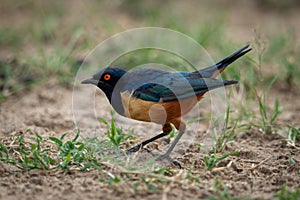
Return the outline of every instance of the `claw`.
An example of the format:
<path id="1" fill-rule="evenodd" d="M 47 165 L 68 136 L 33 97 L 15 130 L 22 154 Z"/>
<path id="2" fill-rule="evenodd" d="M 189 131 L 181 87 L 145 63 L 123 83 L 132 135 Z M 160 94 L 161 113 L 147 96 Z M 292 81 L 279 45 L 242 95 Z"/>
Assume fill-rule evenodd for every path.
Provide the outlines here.
<path id="1" fill-rule="evenodd" d="M 162 154 L 164 155 L 160 155 L 158 158 L 158 160 L 166 159 L 171 163 L 178 167 L 180 169 L 182 169 L 181 164 L 177 161 L 173 159 L 168 155 L 166 154 Z"/>
<path id="2" fill-rule="evenodd" d="M 161 133 L 160 134 L 153 137 L 138 144 L 130 148 L 131 149 L 126 150 L 126 154 L 128 154 L 133 153 L 138 151 L 148 144 L 149 143 L 154 141 L 158 139 L 167 135 L 169 134 L 165 132 Z"/>
<path id="3" fill-rule="evenodd" d="M 143 148 L 143 145 L 141 144 L 137 144 L 139 145 L 136 145 L 132 147 L 131 148 L 126 150 L 126 154 L 130 154 L 138 151 Z"/>
<path id="4" fill-rule="evenodd" d="M 170 162 L 172 163 L 179 168 L 182 169 L 182 168 L 179 162 L 174 160 L 170 157 L 170 155 L 176 145 L 183 134 L 185 129 L 185 128 L 182 129 L 176 137 L 172 144 L 171 145 L 168 149 L 166 153 L 161 155 L 157 154 L 154 153 L 149 150 L 146 149 L 146 151 L 152 155 L 153 157 L 157 157 L 156 160 L 161 160 L 166 159 Z M 126 154 L 128 155 L 135 152 L 139 151 L 141 149 L 149 143 L 154 141 L 168 134 L 166 133 L 168 132 L 164 132 L 160 134 L 143 142 L 136 145 L 127 150 L 126 149 Z M 185 127 L 185 124 L 181 122 L 181 126 Z"/>
<path id="5" fill-rule="evenodd" d="M 165 160 L 165 159 L 176 166 L 180 169 L 182 169 L 182 168 L 181 164 L 177 161 L 171 158 L 169 154 L 160 154 L 162 155 L 158 154 L 155 154 L 151 152 L 149 152 L 151 155 L 157 157 L 156 160 Z"/>

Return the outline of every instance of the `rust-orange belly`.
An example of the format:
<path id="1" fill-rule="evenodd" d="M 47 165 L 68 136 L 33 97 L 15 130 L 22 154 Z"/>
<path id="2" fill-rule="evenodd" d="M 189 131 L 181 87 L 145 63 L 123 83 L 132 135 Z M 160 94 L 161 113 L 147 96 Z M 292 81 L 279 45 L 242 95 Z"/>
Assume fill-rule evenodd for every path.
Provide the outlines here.
<path id="1" fill-rule="evenodd" d="M 132 95 L 128 91 L 124 91 L 126 92 L 121 93 L 122 104 L 124 109 L 124 116 L 134 119 L 142 121 L 153 122 L 163 125 L 170 122 L 174 119 L 180 118 L 182 116 L 186 114 L 195 106 L 198 101 L 202 98 L 203 94 L 198 95 L 194 97 L 184 99 L 179 101 L 163 102 L 155 102 L 147 101 L 130 96 Z"/>

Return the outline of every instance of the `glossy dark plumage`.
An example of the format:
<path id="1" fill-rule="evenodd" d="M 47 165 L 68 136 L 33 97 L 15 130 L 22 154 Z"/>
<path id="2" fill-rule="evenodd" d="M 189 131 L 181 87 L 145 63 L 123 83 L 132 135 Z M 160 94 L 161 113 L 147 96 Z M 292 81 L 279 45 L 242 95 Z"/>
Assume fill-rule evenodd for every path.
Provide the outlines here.
<path id="1" fill-rule="evenodd" d="M 120 114 L 133 119 L 158 123 L 163 125 L 163 133 L 159 135 L 161 137 L 168 134 L 171 130 L 171 124 L 174 124 L 175 127 L 182 132 L 179 136 L 164 155 L 168 156 L 181 136 L 185 129 L 185 124 L 181 121 L 181 116 L 189 112 L 194 106 L 203 96 L 207 91 L 220 87 L 237 83 L 237 81 L 223 81 L 215 78 L 220 73 L 231 63 L 251 50 L 248 44 L 212 66 L 193 72 L 170 72 L 152 68 L 148 68 L 136 69 L 128 71 L 115 67 L 110 66 L 100 71 L 88 79 L 81 82 L 84 84 L 93 84 L 99 87 L 106 95 L 114 109 Z M 156 136 L 135 146 L 128 151 L 132 152 L 160 137 Z"/>

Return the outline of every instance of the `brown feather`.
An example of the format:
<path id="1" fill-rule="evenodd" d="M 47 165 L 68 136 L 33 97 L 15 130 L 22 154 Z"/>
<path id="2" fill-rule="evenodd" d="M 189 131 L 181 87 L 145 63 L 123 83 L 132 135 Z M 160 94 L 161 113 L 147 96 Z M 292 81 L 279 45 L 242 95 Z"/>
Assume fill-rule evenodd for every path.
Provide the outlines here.
<path id="1" fill-rule="evenodd" d="M 150 122 L 154 122 L 163 125 L 173 123 L 178 130 L 181 122 L 181 117 L 191 111 L 198 101 L 200 101 L 204 94 L 200 94 L 195 97 L 188 98 L 178 101 L 177 100 L 169 102 L 154 102 L 142 100 L 131 96 L 131 95 L 128 91 L 124 91 L 126 92 L 121 93 L 122 104 L 124 109 L 124 116 L 134 119 L 142 121 Z M 169 127 L 164 128 L 169 130 Z"/>

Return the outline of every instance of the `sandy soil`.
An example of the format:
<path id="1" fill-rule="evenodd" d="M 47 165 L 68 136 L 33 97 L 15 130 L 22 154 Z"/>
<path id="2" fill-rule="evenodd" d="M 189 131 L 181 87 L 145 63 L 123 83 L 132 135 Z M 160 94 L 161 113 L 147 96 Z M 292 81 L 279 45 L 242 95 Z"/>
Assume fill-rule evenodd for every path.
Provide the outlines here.
<path id="1" fill-rule="evenodd" d="M 300 185 L 299 177 L 300 171 L 299 163 L 300 159 L 299 150 L 288 145 L 287 141 L 277 134 L 267 135 L 257 129 L 253 128 L 239 134 L 235 140 L 227 146 L 226 152 L 239 149 L 240 153 L 236 156 L 230 157 L 220 162 L 215 170 L 207 171 L 201 158 L 205 155 L 196 145 L 190 144 L 187 149 L 181 150 L 181 154 L 174 157 L 182 164 L 183 170 L 179 170 L 174 166 L 170 166 L 174 169 L 174 173 L 171 177 L 172 182 L 166 185 L 156 183 L 162 189 L 155 191 L 151 191 L 143 187 L 137 191 L 133 190 L 133 183 L 123 182 L 114 185 L 109 185 L 99 182 L 99 178 L 104 177 L 103 173 L 96 171 L 87 171 L 83 172 L 74 170 L 64 172 L 55 170 L 48 171 L 40 170 L 24 171 L 1 162 L 0 168 L 1 172 L 0 179 L 0 194 L 2 199 L 36 199 L 40 197 L 47 199 L 57 198 L 62 199 L 117 199 L 125 197 L 129 199 L 143 198 L 148 199 L 157 199 L 167 197 L 171 199 L 186 198 L 196 199 L 209 196 L 213 192 L 212 188 L 218 176 L 223 186 L 227 187 L 231 194 L 238 196 L 244 196 L 272 198 L 274 194 L 280 190 L 283 184 L 293 188 Z M 38 86 L 29 93 L 25 92 L 9 99 L 2 103 L 0 112 L 2 128 L 2 132 L 5 136 L 23 132 L 28 127 L 44 136 L 56 135 L 66 132 L 73 134 L 73 125 L 71 107 L 72 90 L 59 87 L 57 84 L 49 84 Z M 287 106 L 287 115 L 281 115 L 282 121 L 287 120 L 289 121 L 300 115 L 291 113 L 288 111 L 300 110 L 300 105 L 293 94 L 277 91 L 277 97 L 284 98 L 295 101 L 292 110 Z M 189 182 L 183 178 L 192 165 L 192 174 L 200 178 L 200 184 Z M 97 125 L 81 132 L 86 138 L 93 128 L 97 129 L 102 126 L 92 121 L 94 116 L 90 116 L 85 123 Z M 163 141 L 157 141 L 154 145 L 150 145 L 150 149 L 157 146 L 162 145 Z M 288 159 L 291 154 L 297 164 L 292 165 Z M 136 132 L 144 132 L 142 126 L 135 126 Z M 107 104 L 106 99 L 102 94 L 98 94 L 103 103 Z M 195 140 L 203 140 L 203 133 L 199 133 Z M 110 107 L 102 111 L 109 115 Z M 142 135 L 137 141 L 146 136 Z"/>

